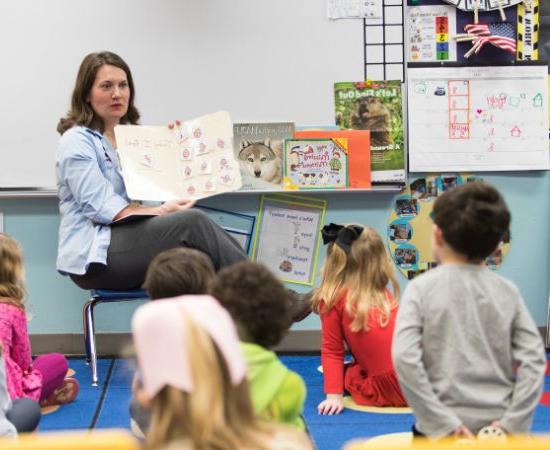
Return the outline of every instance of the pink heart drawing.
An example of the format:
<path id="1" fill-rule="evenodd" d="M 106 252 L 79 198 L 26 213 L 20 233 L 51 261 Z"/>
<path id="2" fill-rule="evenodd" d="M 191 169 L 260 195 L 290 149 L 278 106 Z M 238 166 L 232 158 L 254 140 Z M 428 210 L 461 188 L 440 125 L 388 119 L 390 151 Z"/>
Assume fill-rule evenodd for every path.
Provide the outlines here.
<path id="1" fill-rule="evenodd" d="M 477 110 L 476 108 L 476 112 L 478 115 L 482 113 L 483 110 L 478 108 Z"/>

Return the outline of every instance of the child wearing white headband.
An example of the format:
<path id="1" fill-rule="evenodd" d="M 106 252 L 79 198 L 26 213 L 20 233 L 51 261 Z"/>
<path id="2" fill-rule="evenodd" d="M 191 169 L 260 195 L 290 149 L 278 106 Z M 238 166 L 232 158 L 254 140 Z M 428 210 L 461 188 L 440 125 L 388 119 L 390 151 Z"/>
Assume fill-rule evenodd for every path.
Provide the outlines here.
<path id="1" fill-rule="evenodd" d="M 132 328 L 138 364 L 142 378 L 142 387 L 137 396 L 142 405 L 152 411 L 151 427 L 145 442 L 145 449 L 177 448 L 214 450 L 276 449 L 281 450 L 313 449 L 305 434 L 277 425 L 261 421 L 255 417 L 246 380 L 246 365 L 241 352 L 235 327 L 228 313 L 211 296 L 183 296 L 142 305 L 136 312 L 132 322 Z"/>

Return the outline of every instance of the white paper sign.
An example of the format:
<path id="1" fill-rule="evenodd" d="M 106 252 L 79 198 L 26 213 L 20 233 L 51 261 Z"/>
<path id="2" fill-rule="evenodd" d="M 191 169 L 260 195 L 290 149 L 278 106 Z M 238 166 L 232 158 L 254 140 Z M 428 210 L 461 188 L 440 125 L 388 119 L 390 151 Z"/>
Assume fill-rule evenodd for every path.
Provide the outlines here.
<path id="1" fill-rule="evenodd" d="M 313 285 L 315 263 L 317 254 L 320 226 L 323 215 L 324 207 L 315 205 L 309 206 L 298 205 L 286 202 L 278 202 L 265 199 L 261 213 L 261 221 L 259 226 L 258 239 L 255 249 L 255 260 L 267 266 L 284 281 Z"/>
<path id="2" fill-rule="evenodd" d="M 129 197 L 134 200 L 164 201 L 175 198 L 193 198 L 197 199 L 239 189 L 242 185 L 238 163 L 234 159 L 232 147 L 233 125 L 228 112 L 219 112 L 184 122 L 180 128 L 171 130 L 166 126 L 145 126 L 125 125 L 114 127 L 123 176 Z"/>
<path id="3" fill-rule="evenodd" d="M 382 0 L 327 0 L 327 14 L 330 19 L 368 18 L 374 19 L 375 18 L 382 18 L 382 11 L 383 5 Z"/>
<path id="4" fill-rule="evenodd" d="M 518 65 L 497 67 L 408 67 L 408 100 L 409 168 L 411 172 L 532 170 L 550 170 L 548 131 L 548 77 L 546 65 Z"/>

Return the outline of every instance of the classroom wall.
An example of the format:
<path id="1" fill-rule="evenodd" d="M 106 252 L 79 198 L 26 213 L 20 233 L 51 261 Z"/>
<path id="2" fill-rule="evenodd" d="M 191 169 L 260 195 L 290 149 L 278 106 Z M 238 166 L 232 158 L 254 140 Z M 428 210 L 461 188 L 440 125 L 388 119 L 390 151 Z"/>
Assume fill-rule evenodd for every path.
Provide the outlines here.
<path id="1" fill-rule="evenodd" d="M 32 334 L 69 333 L 80 333 L 82 329 L 81 309 L 88 293 L 78 288 L 67 278 L 60 276 L 55 270 L 58 222 L 57 200 L 53 198 L 38 198 L 32 199 L 19 198 L 15 199 L 0 199 L 0 212 L 4 212 L 4 230 L 21 242 L 25 253 L 31 321 L 29 327 Z M 511 249 L 499 271 L 502 275 L 511 279 L 518 285 L 537 324 L 541 326 L 546 324 L 547 303 L 550 285 L 550 247 L 548 227 L 550 216 L 550 174 L 546 172 L 527 173 L 480 174 L 485 180 L 494 184 L 504 195 L 512 212 Z M 372 226 L 381 233 L 385 232 L 394 193 L 373 193 L 336 193 L 322 196 L 328 201 L 326 222 L 361 222 Z M 128 332 L 131 314 L 139 302 L 102 305 L 96 309 L 96 324 L 98 332 Z M 259 196 L 250 194 L 231 194 L 203 201 L 205 205 L 256 215 L 259 204 Z M 321 326 L 317 316 L 312 316 L 297 325 L 293 329 L 317 329 Z M 406 279 L 399 273 L 402 289 L 406 284 Z M 305 289 L 300 286 L 291 286 L 301 291 Z M 324 259 L 324 247 L 319 257 Z"/>

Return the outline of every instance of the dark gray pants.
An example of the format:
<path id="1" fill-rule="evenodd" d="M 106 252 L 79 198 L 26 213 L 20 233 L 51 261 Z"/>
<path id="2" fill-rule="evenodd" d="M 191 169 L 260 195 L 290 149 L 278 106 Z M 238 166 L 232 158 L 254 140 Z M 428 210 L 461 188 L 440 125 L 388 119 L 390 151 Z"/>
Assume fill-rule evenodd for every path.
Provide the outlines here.
<path id="1" fill-rule="evenodd" d="M 216 270 L 246 259 L 246 255 L 236 240 L 214 222 L 203 212 L 196 208 L 113 226 L 107 260 L 107 266 L 100 264 L 91 264 L 86 275 L 71 275 L 72 280 L 82 289 L 109 289 L 122 290 L 140 288 L 143 282 L 148 265 L 157 254 L 165 250 L 180 246 L 193 248 L 202 251 L 210 257 Z"/>

